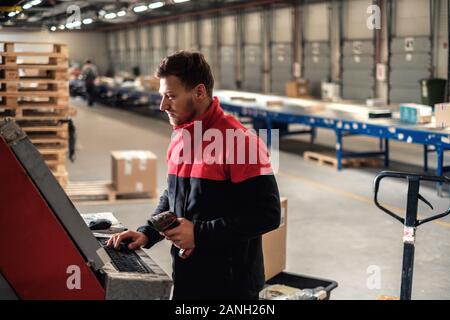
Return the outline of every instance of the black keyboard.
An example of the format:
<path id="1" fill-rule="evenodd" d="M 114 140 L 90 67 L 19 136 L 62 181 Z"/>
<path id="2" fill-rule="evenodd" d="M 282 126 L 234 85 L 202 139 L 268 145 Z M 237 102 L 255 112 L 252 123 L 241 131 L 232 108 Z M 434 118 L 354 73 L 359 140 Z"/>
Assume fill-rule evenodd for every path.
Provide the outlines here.
<path id="1" fill-rule="evenodd" d="M 142 260 L 136 253 L 134 250 L 130 250 L 125 244 L 121 243 L 120 247 L 118 250 L 112 247 L 107 246 L 108 238 L 97 238 L 100 243 L 107 253 L 111 259 L 112 263 L 118 271 L 122 272 L 141 273 L 154 273 Z"/>

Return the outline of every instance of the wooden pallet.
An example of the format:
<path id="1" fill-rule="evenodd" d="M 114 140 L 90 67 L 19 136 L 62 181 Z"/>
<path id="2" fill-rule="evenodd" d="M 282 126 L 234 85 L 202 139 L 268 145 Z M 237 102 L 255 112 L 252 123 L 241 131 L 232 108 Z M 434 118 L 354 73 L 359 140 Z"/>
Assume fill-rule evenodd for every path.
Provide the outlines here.
<path id="1" fill-rule="evenodd" d="M 46 45 L 48 44 L 10 42 L 3 42 L 3 51 L 0 55 L 1 59 L 3 65 L 7 65 L 16 66 L 21 64 L 20 62 L 24 61 L 30 58 L 47 58 L 47 62 L 46 65 L 53 65 L 66 68 L 68 67 L 68 49 L 66 44 L 49 44 L 52 47 L 49 52 L 42 52 L 42 45 Z M 28 65 L 35 65 L 31 63 L 22 63 Z M 38 44 L 38 47 L 34 46 Z"/>
<path id="2" fill-rule="evenodd" d="M 65 163 L 66 157 L 66 155 L 68 151 L 66 147 L 60 146 L 36 146 L 41 155 L 43 156 L 45 160 L 48 160 L 56 162 L 60 164 Z"/>
<path id="3" fill-rule="evenodd" d="M 33 81 L 29 79 L 22 79 L 0 79 L 1 91 L 10 92 L 23 92 L 27 93 L 32 92 L 59 92 L 63 94 L 68 90 L 68 83 L 65 81 L 50 79 L 41 79 Z"/>
<path id="4" fill-rule="evenodd" d="M 29 140 L 39 149 L 42 148 L 63 148 L 67 149 L 68 147 L 68 141 L 69 140 L 60 138 L 48 139 L 42 140 L 44 139 L 33 139 L 35 138 Z"/>
<path id="5" fill-rule="evenodd" d="M 67 186 L 68 176 L 65 166 L 66 156 L 68 149 L 68 124 L 61 122 L 76 114 L 75 109 L 69 107 L 68 72 L 68 49 L 67 44 L 34 42 L 16 42 L 0 41 L 0 118 L 10 117 L 15 119 L 17 123 L 28 136 L 31 142 L 35 145 L 56 178 L 63 187 Z"/>
<path id="6" fill-rule="evenodd" d="M 66 172 L 66 173 L 65 176 L 68 177 L 68 172 L 67 174 L 66 169 L 65 163 L 60 164 L 50 161 L 46 162 L 46 164 L 52 172 L 57 173 Z"/>
<path id="7" fill-rule="evenodd" d="M 400 300 L 400 298 L 398 297 L 393 296 L 381 295 L 382 296 L 378 296 L 377 299 L 378 300 L 385 300 L 383 301 L 390 300 Z"/>
<path id="8" fill-rule="evenodd" d="M 60 108 L 56 109 L 48 108 L 40 108 L 42 109 L 23 107 L 4 107 L 0 106 L 0 118 L 4 118 L 9 117 L 14 118 L 17 120 L 29 120 L 44 121 L 48 120 L 57 121 L 68 119 L 68 117 L 72 116 L 76 114 L 76 110 L 72 108 Z"/>
<path id="9" fill-rule="evenodd" d="M 337 168 L 338 164 L 335 155 L 328 153 L 322 153 L 307 151 L 305 151 L 303 155 L 304 159 L 308 161 L 316 162 L 320 165 L 324 165 L 331 166 Z M 342 167 L 360 167 L 364 166 L 373 167 L 377 167 L 381 165 L 381 159 L 373 158 L 351 158 L 353 159 L 346 158 L 342 158 Z"/>
<path id="10" fill-rule="evenodd" d="M 120 202 L 141 201 L 149 201 L 155 197 L 148 193 L 126 193 L 128 194 L 117 193 L 110 181 L 98 181 L 76 182 L 69 182 L 65 191 L 71 200 L 78 203 L 93 204 L 108 204 Z"/>
<path id="11" fill-rule="evenodd" d="M 69 104 L 69 96 L 65 94 L 59 96 L 55 96 L 55 94 L 39 94 L 38 96 L 34 95 L 26 94 L 19 95 L 14 93 L 4 94 L 0 93 L 0 108 L 4 107 L 7 108 L 15 108 L 23 106 L 27 106 L 29 108 L 34 108 L 38 109 L 45 105 L 50 106 L 56 107 L 61 109 L 68 108 Z"/>
<path id="12" fill-rule="evenodd" d="M 45 45 L 51 47 L 49 53 L 53 53 L 62 54 L 67 57 L 68 49 L 67 44 L 63 43 L 52 43 L 54 42 L 48 43 L 43 42 L 23 41 L 0 41 L 3 46 L 3 52 L 8 53 L 16 53 L 19 55 L 25 55 L 23 54 L 29 51 L 31 55 L 35 55 L 41 53 L 46 54 L 40 50 L 35 50 L 37 45 L 40 48 Z M 16 49 L 20 49 L 17 52 Z"/>
<path id="13" fill-rule="evenodd" d="M 64 89 L 64 90 L 32 90 L 10 91 L 0 91 L 0 97 L 6 97 L 4 98 L 11 97 L 17 98 L 24 97 L 42 97 L 65 98 L 66 101 L 68 98 L 69 92 L 68 94 L 68 89 Z"/>
<path id="14" fill-rule="evenodd" d="M 24 80 L 39 80 L 46 81 L 44 80 L 64 81 L 68 81 L 69 78 L 67 69 L 61 70 L 55 70 L 33 69 L 24 69 L 22 75 L 20 74 L 18 70 L 10 69 L 12 70 L 4 69 L 0 69 L 0 79 L 4 81 L 17 81 L 21 82 Z"/>
<path id="15" fill-rule="evenodd" d="M 57 91 L 64 92 L 68 90 L 68 82 L 66 81 L 46 78 L 44 77 L 20 77 L 13 79 L 0 79 L 0 83 L 2 91 L 17 92 L 30 91 Z"/>
<path id="16" fill-rule="evenodd" d="M 24 69 L 45 70 L 67 70 L 68 66 L 61 66 L 49 64 L 28 64 L 22 63 L 24 64 L 14 64 L 16 65 L 8 64 L 1 64 L 0 66 L 0 70 L 13 70 L 15 71 L 19 69 Z"/>
<path id="17" fill-rule="evenodd" d="M 18 52 L 12 51 L 14 52 L 0 52 L 0 57 L 40 57 L 61 58 L 66 58 L 67 56 L 68 55 L 56 52 L 41 52 L 35 51 L 37 52 Z"/>
<path id="18" fill-rule="evenodd" d="M 38 133 L 42 134 L 43 133 L 64 132 L 68 132 L 68 124 L 66 123 L 61 123 L 57 122 L 54 124 L 47 123 L 43 124 L 33 123 L 32 121 L 28 121 L 25 123 L 20 123 L 20 121 L 18 121 L 21 128 L 26 133 L 34 133 L 34 134 Z"/>
<path id="19" fill-rule="evenodd" d="M 56 170 L 52 170 L 52 172 L 55 177 L 63 188 L 67 188 L 68 182 L 68 172 L 67 172 L 64 167 L 63 169 Z"/>

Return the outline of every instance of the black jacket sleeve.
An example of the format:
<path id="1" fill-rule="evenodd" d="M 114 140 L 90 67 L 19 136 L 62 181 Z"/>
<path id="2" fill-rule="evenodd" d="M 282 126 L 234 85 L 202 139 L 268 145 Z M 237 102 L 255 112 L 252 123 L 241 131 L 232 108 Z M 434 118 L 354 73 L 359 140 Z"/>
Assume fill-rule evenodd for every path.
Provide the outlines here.
<path id="1" fill-rule="evenodd" d="M 196 247 L 214 247 L 225 246 L 249 240 L 277 228 L 280 223 L 280 200 L 279 193 L 276 181 L 274 175 L 260 175 L 234 184 L 233 199 L 225 199 L 225 201 L 231 201 L 235 204 L 236 212 L 228 216 L 209 221 L 194 221 L 194 234 Z"/>
<path id="2" fill-rule="evenodd" d="M 144 225 L 138 228 L 137 231 L 140 232 L 144 233 L 148 238 L 149 239 L 148 243 L 143 247 L 147 249 L 149 249 L 150 248 L 158 242 L 162 240 L 164 237 L 159 234 L 159 232 L 158 232 L 151 227 L 148 221 L 146 221 L 148 222 Z M 169 210 L 169 204 L 168 193 L 167 189 L 166 189 L 163 194 L 160 198 L 158 205 L 153 215 Z"/>

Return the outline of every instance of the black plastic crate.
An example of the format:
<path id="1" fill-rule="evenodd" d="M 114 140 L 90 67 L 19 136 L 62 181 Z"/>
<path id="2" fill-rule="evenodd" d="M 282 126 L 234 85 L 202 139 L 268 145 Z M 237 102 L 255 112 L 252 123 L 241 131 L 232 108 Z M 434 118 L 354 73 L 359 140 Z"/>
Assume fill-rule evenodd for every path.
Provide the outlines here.
<path id="1" fill-rule="evenodd" d="M 331 291 L 337 287 L 338 287 L 338 283 L 335 281 L 317 278 L 286 272 L 281 272 L 266 282 L 267 285 L 279 284 L 288 286 L 300 289 L 313 289 L 317 287 L 323 287 L 327 293 L 325 300 L 329 300 L 331 295 Z"/>

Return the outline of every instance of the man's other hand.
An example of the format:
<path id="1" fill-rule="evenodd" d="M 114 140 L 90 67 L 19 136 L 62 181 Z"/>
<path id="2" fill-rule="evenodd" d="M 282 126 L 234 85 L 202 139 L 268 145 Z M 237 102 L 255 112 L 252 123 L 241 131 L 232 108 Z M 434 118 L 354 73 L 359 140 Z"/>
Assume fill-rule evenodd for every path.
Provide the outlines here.
<path id="1" fill-rule="evenodd" d="M 180 225 L 174 228 L 161 233 L 161 235 L 165 236 L 168 240 L 172 241 L 175 246 L 182 249 L 192 249 L 195 247 L 194 230 L 194 224 L 190 221 L 184 218 L 178 218 Z"/>

